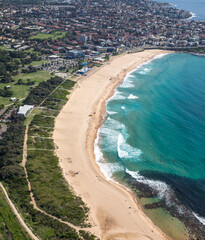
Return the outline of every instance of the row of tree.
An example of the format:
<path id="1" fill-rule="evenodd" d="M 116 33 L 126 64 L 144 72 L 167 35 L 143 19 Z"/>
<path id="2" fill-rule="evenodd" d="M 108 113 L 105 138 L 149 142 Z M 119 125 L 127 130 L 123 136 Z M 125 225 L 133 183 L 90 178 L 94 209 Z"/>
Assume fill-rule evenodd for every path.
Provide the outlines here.
<path id="1" fill-rule="evenodd" d="M 22 168 L 18 165 L 21 160 L 20 155 L 21 157 L 24 137 L 23 117 L 19 116 L 14 113 L 11 116 L 11 122 L 8 126 L 7 132 L 5 134 L 4 138 L 1 140 L 0 145 L 0 177 L 3 179 L 10 178 L 14 178 L 17 176 L 23 175 L 23 173 Z"/>

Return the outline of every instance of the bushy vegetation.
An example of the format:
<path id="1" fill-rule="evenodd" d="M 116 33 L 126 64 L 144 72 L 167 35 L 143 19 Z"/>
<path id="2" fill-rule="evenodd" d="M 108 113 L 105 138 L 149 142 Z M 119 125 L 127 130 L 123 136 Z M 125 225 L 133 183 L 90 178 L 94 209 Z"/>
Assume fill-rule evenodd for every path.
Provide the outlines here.
<path id="1" fill-rule="evenodd" d="M 24 102 L 25 104 L 38 105 L 56 88 L 59 84 L 63 82 L 63 79 L 59 77 L 52 77 L 54 78 L 50 78 L 47 82 L 41 82 L 39 85 L 32 89 L 29 95 L 25 100 Z"/>
<path id="2" fill-rule="evenodd" d="M 38 114 L 34 116 L 34 118 L 31 123 L 30 125 L 31 127 L 34 126 L 38 126 L 53 128 L 54 126 L 54 120 L 55 120 L 54 118 L 49 116 L 47 116 L 43 115 L 47 113 L 46 112 L 45 109 L 42 114 Z"/>
<path id="3" fill-rule="evenodd" d="M 29 136 L 45 137 L 51 137 L 52 135 L 53 130 L 52 128 L 48 129 L 49 128 L 45 128 L 31 127 L 30 125 L 29 132 Z"/>
<path id="4" fill-rule="evenodd" d="M 44 102 L 45 108 L 35 115 L 29 126 L 28 139 L 27 164 L 26 166 L 30 183 L 35 200 L 39 208 L 52 215 L 77 225 L 84 226 L 88 226 L 86 222 L 88 210 L 80 197 L 76 196 L 65 181 L 58 165 L 58 159 L 53 150 L 54 148 L 53 141 L 51 138 L 54 125 L 54 120 L 63 105 L 66 101 L 65 100 L 68 93 L 66 89 L 70 90 L 75 83 L 67 79 L 51 96 L 47 96 L 56 88 L 56 80 L 51 80 L 51 86 L 44 97 L 49 99 L 49 104 L 54 104 L 58 99 L 60 103 L 56 110 L 48 109 L 46 101 Z M 13 120 L 10 126 L 11 129 L 6 133 L 7 137 L 4 138 L 3 145 L 0 141 L 0 156 L 2 156 L 1 166 L 1 177 L 7 187 L 9 195 L 12 200 L 24 218 L 29 227 L 34 231 L 34 233 L 42 239 L 55 240 L 69 239 L 76 240 L 93 240 L 97 238 L 88 232 L 80 230 L 79 234 L 72 228 L 34 209 L 31 203 L 30 193 L 28 189 L 28 184 L 23 169 L 19 164 L 22 159 L 22 151 L 24 131 L 23 120 L 18 118 Z M 57 83 L 61 83 L 63 79 L 57 79 Z M 38 98 L 37 93 L 32 96 Z M 41 92 L 44 88 L 39 88 Z M 49 151 L 41 149 L 48 149 Z"/>
<path id="5" fill-rule="evenodd" d="M 27 143 L 28 148 L 33 148 L 44 149 L 53 150 L 54 148 L 53 140 L 51 139 L 47 139 L 39 137 L 29 137 Z"/>
<path id="6" fill-rule="evenodd" d="M 9 194 L 12 200 L 18 208 L 21 213 L 26 221 L 28 225 L 34 232 L 37 235 L 42 239 L 49 240 L 54 240 L 52 239 L 60 240 L 65 239 L 80 240 L 80 239 L 76 231 L 65 224 L 61 223 L 58 221 L 34 209 L 30 203 L 31 199 L 29 194 L 27 182 L 25 177 L 18 177 L 14 179 L 6 179 L 5 182 L 8 188 Z"/>
<path id="7" fill-rule="evenodd" d="M 9 240 L 11 239 L 16 240 L 22 240 L 20 239 L 28 240 L 30 239 L 26 232 L 25 231 L 20 224 L 18 220 L 12 211 L 8 203 L 7 202 L 5 197 L 2 191 L 0 190 L 0 233 L 0 239 Z"/>
<path id="8" fill-rule="evenodd" d="M 69 239 L 80 240 L 79 236 L 75 230 L 45 215 L 34 209 L 30 202 L 31 201 L 29 193 L 28 186 L 23 168 L 19 164 L 22 160 L 22 151 L 24 136 L 24 130 L 23 121 L 22 117 L 14 115 L 12 117 L 12 121 L 8 127 L 8 131 L 3 139 L 0 143 L 0 173 L 1 179 L 7 187 L 9 195 L 23 216 L 27 223 L 30 228 L 42 239 Z M 10 220 L 9 228 L 14 229 L 18 235 L 18 227 Z M 3 227 L 0 227 L 0 233 L 3 237 L 5 233 Z M 2 217 L 7 218 L 6 208 L 2 216 Z M 12 238 L 15 239 L 28 239 L 25 237 L 20 237 L 18 238 Z M 6 236 L 2 239 L 7 239 Z M 1 207 L 0 210 L 1 213 Z"/>
<path id="9" fill-rule="evenodd" d="M 58 159 L 53 150 L 54 149 L 53 140 L 45 138 L 45 136 L 50 136 L 50 129 L 53 129 L 54 125 L 54 118 L 52 114 L 56 115 L 56 112 L 59 112 L 60 108 L 65 104 L 66 97 L 68 93 L 67 89 L 71 89 L 75 82 L 68 80 L 53 93 L 47 99 L 44 103 L 46 107 L 40 114 L 36 114 L 28 127 L 33 130 L 29 131 L 28 148 L 35 148 L 37 149 L 28 151 L 27 162 L 27 169 L 32 188 L 37 204 L 40 208 L 54 216 L 59 217 L 66 221 L 70 222 L 76 225 L 85 225 L 88 209 L 79 197 L 75 196 L 72 191 L 66 183 L 58 166 Z M 58 111 L 48 110 L 49 106 L 57 106 Z M 42 151 L 39 149 L 47 149 L 52 151 Z M 37 134 L 38 136 L 33 135 L 31 134 Z"/>
<path id="10" fill-rule="evenodd" d="M 96 236 L 88 232 L 81 230 L 79 232 L 80 236 L 82 236 L 84 240 L 95 240 L 96 238 Z"/>
<path id="11" fill-rule="evenodd" d="M 88 210 L 87 208 L 79 197 L 75 196 L 66 183 L 58 166 L 58 158 L 54 155 L 53 151 L 44 151 L 32 150 L 28 151 L 27 164 L 27 169 L 33 192 L 38 206 L 45 211 L 50 214 L 64 220 L 72 223 L 76 225 L 82 225 L 86 219 Z"/>
<path id="12" fill-rule="evenodd" d="M 23 118 L 13 114 L 11 117 L 11 122 L 8 126 L 7 132 L 6 133 L 3 139 L 1 140 L 0 145 L 0 176 L 2 179 L 9 178 L 14 178 L 17 176 L 22 176 L 24 175 L 23 170 L 18 164 L 21 162 L 22 150 L 24 138 L 24 133 Z"/>
<path id="13" fill-rule="evenodd" d="M 14 94 L 13 93 L 10 89 L 5 86 L 3 89 L 0 89 L 0 96 L 5 97 L 10 97 Z"/>

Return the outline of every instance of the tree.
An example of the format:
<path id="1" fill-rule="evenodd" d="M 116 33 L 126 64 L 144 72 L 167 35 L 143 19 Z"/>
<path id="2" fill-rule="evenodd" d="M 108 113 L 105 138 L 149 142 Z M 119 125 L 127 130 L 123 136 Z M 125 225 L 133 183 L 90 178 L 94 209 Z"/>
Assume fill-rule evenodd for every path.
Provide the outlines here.
<path id="1" fill-rule="evenodd" d="M 17 85 L 22 85 L 23 84 L 23 80 L 22 79 L 18 79 Z"/>
<path id="2" fill-rule="evenodd" d="M 13 79 L 12 79 L 10 74 L 6 73 L 2 78 L 0 82 L 3 83 L 8 83 L 13 81 Z"/>
<path id="3" fill-rule="evenodd" d="M 18 177 L 22 177 L 24 175 L 23 168 L 16 164 L 12 165 L 4 166 L 1 170 L 0 175 L 2 179 L 12 179 Z"/>

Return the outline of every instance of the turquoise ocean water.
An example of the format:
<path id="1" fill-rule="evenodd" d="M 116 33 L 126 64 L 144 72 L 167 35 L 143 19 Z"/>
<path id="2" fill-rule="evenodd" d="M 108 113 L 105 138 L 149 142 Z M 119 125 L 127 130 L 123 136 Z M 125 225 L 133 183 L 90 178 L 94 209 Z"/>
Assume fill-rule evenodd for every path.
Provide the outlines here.
<path id="1" fill-rule="evenodd" d="M 162 0 L 158 0 L 158 2 L 167 2 L 172 4 L 176 6 L 177 8 L 189 11 L 190 12 L 194 13 L 194 17 L 193 20 L 196 20 L 205 21 L 205 0 L 168 0 L 166 1 Z"/>
<path id="2" fill-rule="evenodd" d="M 106 108 L 107 115 L 103 124 L 98 133 L 98 137 L 95 143 L 95 149 L 96 159 L 102 171 L 107 178 L 115 178 L 122 182 L 128 179 L 134 184 L 143 184 L 142 192 L 147 187 L 152 190 L 157 198 L 163 201 L 168 208 L 181 218 L 189 211 L 189 215 L 193 221 L 200 223 L 202 228 L 205 227 L 205 187 L 205 57 L 196 56 L 188 54 L 174 54 L 176 53 L 163 56 L 158 56 L 153 60 L 141 66 L 127 75 L 123 82 L 116 90 L 114 95 L 108 100 Z"/>

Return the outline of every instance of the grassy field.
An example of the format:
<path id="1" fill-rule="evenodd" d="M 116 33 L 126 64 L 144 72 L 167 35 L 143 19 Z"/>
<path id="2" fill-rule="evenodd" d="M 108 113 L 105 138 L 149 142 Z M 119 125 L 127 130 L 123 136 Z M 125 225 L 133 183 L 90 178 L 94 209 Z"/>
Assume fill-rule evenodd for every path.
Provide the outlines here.
<path id="1" fill-rule="evenodd" d="M 67 32 L 61 31 L 57 31 L 49 34 L 45 33 L 39 33 L 34 36 L 30 37 L 30 39 L 35 39 L 46 40 L 50 38 L 53 40 L 65 37 L 66 33 Z"/>
<path id="2" fill-rule="evenodd" d="M 0 239 L 9 240 L 11 239 L 16 240 L 20 240 L 24 239 L 25 240 L 30 239 L 26 232 L 25 231 L 20 224 L 18 220 L 12 211 L 8 203 L 7 202 L 2 190 L 0 190 L 0 224 L 1 222 L 0 229 Z"/>
<path id="3" fill-rule="evenodd" d="M 31 87 L 34 87 L 40 83 L 40 82 L 48 80 L 50 77 L 49 73 L 44 71 L 38 71 L 34 73 L 22 73 L 12 78 L 16 81 L 15 82 L 4 84 L 5 83 L 0 83 L 0 88 L 4 88 L 5 86 L 9 85 L 12 87 L 10 88 L 13 93 L 12 97 L 16 97 L 17 99 L 21 99 L 27 97 L 28 94 Z M 26 82 L 27 79 L 30 79 L 31 81 L 35 81 L 35 85 L 30 86 L 22 85 L 15 85 L 19 79 L 21 79 Z M 6 105 L 11 104 L 10 97 L 4 98 L 5 97 L 0 97 L 0 103 Z"/>
<path id="4" fill-rule="evenodd" d="M 29 65 L 33 66 L 37 66 L 47 62 L 48 61 L 42 60 L 38 61 L 34 61 L 30 64 Z"/>
<path id="5" fill-rule="evenodd" d="M 10 49 L 5 46 L 5 45 L 1 45 L 0 48 L 0 50 L 7 50 Z"/>

